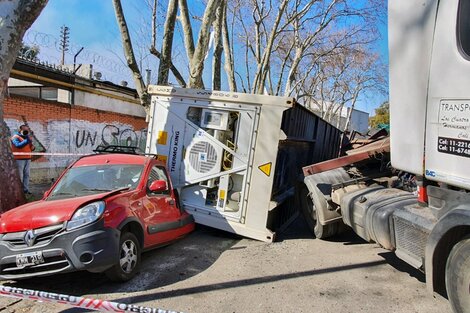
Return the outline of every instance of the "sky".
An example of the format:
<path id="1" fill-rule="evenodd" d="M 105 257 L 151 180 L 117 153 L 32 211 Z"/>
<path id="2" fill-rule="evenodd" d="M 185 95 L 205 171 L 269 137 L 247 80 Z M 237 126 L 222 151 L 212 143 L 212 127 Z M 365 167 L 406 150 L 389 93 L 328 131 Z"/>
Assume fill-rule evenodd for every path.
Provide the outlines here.
<path id="1" fill-rule="evenodd" d="M 77 64 L 84 63 L 95 63 L 95 69 L 103 72 L 103 79 L 118 83 L 123 80 L 132 81 L 131 75 L 125 64 L 119 31 L 116 23 L 113 5 L 111 0 L 49 0 L 49 3 L 27 33 L 24 40 L 26 44 L 35 44 L 40 46 L 40 58 L 51 63 L 59 63 L 60 55 L 56 42 L 60 35 L 60 28 L 64 25 L 70 28 L 70 42 L 71 46 L 66 57 L 66 63 L 73 63 L 73 56 L 82 47 L 86 47 L 77 58 Z M 131 33 L 140 34 L 138 39 L 133 38 L 134 48 L 139 56 L 142 67 L 152 69 L 151 83 L 155 81 L 156 64 L 148 54 L 146 47 L 139 45 L 139 38 L 147 36 L 144 42 L 148 42 L 150 34 L 148 23 L 150 16 L 144 16 L 150 12 L 145 6 L 145 0 L 121 0 Z M 387 98 L 382 95 L 374 94 L 358 103 L 357 108 L 370 113 Z M 387 28 L 385 24 L 380 26 L 381 38 L 376 47 L 377 51 L 386 63 L 388 63 Z M 201 15 L 204 5 L 202 0 L 189 0 L 191 14 Z M 183 52 L 182 47 L 175 47 L 174 57 L 178 58 Z M 159 15 L 164 16 L 165 12 L 161 11 Z"/>

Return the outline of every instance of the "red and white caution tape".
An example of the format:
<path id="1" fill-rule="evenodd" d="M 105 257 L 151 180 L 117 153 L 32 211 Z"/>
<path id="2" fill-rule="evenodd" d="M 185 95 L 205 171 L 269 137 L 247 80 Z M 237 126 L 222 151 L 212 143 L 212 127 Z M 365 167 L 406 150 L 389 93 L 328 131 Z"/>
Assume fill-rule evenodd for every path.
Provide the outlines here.
<path id="1" fill-rule="evenodd" d="M 41 156 L 84 156 L 92 154 L 93 153 L 52 153 L 34 152 L 13 152 L 13 155 L 22 155 Z"/>
<path id="2" fill-rule="evenodd" d="M 19 288 L 0 285 L 0 296 L 34 300 L 38 301 L 53 302 L 86 309 L 97 310 L 103 312 L 120 312 L 122 313 L 127 312 L 150 313 L 180 313 L 182 312 L 145 307 L 131 304 L 127 304 L 83 297 L 79 297 L 62 294 Z"/>

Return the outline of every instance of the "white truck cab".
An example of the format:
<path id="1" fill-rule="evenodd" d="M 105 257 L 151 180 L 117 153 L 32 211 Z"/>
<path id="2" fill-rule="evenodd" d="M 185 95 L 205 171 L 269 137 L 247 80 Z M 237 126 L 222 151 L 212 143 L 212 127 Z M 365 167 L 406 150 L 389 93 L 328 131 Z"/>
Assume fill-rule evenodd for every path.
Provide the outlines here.
<path id="1" fill-rule="evenodd" d="M 425 177 L 430 180 L 470 190 L 470 165 L 470 142 L 470 1 L 466 0 L 438 1 L 434 0 L 421 1 L 408 0 L 404 1 L 389 1 L 390 82 L 392 163 L 394 167 Z"/>
<path id="2" fill-rule="evenodd" d="M 352 152 L 342 158 L 308 166 L 304 170 L 305 175 L 304 186 L 299 193 L 304 214 L 310 222 L 317 238 L 325 238 L 336 234 L 340 223 L 349 226 L 360 236 L 370 242 L 376 242 L 384 248 L 395 252 L 398 257 L 426 274 L 426 283 L 429 290 L 448 297 L 454 313 L 470 313 L 470 54 L 470 0 L 389 0 L 390 110 L 390 137 L 369 146 L 362 147 L 360 152 Z M 335 211 L 341 218 L 328 218 L 325 213 Z"/>

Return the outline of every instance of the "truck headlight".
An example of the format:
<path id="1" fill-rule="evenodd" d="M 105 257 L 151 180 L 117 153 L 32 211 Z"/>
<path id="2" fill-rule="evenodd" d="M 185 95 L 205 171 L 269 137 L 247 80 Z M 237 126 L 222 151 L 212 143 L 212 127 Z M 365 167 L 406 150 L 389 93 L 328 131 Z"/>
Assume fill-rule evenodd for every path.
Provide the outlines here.
<path id="1" fill-rule="evenodd" d="M 98 201 L 96 202 L 92 202 L 77 210 L 72 217 L 67 223 L 66 230 L 72 230 L 78 228 L 91 223 L 99 219 L 102 215 L 104 211 L 105 207 L 105 201 Z"/>

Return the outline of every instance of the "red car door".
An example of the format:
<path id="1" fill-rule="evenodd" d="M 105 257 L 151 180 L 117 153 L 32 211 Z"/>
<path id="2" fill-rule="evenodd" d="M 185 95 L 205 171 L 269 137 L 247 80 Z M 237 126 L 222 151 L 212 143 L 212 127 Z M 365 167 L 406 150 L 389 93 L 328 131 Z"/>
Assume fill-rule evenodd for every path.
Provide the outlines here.
<path id="1" fill-rule="evenodd" d="M 167 242 L 175 239 L 175 234 L 180 227 L 181 212 L 176 203 L 170 180 L 169 179 L 165 167 L 153 163 L 148 174 L 146 184 L 146 193 L 142 200 L 143 217 L 146 235 L 145 236 L 145 248 Z M 166 182 L 166 190 L 155 192 L 150 191 L 149 186 L 157 180 L 162 180 Z"/>

